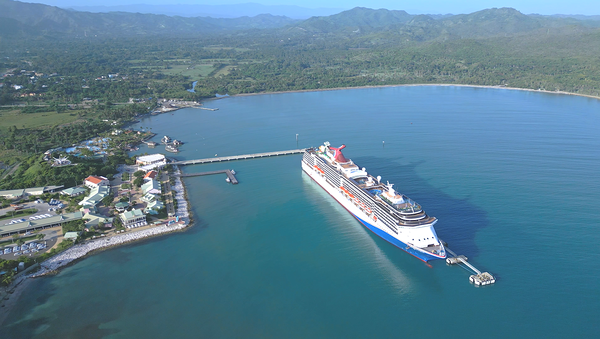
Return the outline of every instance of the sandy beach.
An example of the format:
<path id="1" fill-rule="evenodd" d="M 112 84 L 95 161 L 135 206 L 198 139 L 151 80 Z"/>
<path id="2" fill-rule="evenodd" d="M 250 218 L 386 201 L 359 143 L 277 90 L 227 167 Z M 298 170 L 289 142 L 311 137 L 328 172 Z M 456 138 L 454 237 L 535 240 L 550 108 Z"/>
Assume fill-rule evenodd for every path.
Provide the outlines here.
<path id="1" fill-rule="evenodd" d="M 250 93 L 246 93 L 231 95 L 231 97 L 278 94 L 289 93 L 316 92 L 323 91 L 351 90 L 352 89 L 378 88 L 397 87 L 406 87 L 427 86 L 462 87 L 479 88 L 498 89 L 513 90 L 533 92 L 542 93 L 571 95 L 591 98 L 600 99 L 600 96 L 574 93 L 562 91 L 556 91 L 540 90 L 521 88 L 501 86 L 472 85 L 462 84 L 445 84 L 441 83 L 439 84 L 404 84 L 384 85 L 364 86 L 348 87 L 330 88 L 316 89 L 298 90 L 284 91 L 270 92 Z M 217 100 L 226 98 L 228 97 L 219 97 L 217 98 L 213 98 L 202 100 L 204 101 Z"/>

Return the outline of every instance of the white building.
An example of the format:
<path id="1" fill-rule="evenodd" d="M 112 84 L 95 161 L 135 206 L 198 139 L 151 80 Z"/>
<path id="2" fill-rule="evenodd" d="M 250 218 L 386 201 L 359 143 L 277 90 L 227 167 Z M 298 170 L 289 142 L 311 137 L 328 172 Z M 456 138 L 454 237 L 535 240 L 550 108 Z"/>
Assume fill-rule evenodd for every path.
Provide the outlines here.
<path id="1" fill-rule="evenodd" d="M 100 176 L 88 176 L 84 181 L 84 185 L 92 189 L 97 188 L 101 186 L 109 186 L 110 184 L 108 179 L 104 177 Z"/>
<path id="2" fill-rule="evenodd" d="M 136 159 L 136 163 L 139 167 L 140 170 L 146 171 L 146 172 L 156 168 L 159 168 L 166 165 L 167 163 L 166 157 L 162 154 L 151 154 L 153 155 L 140 156 Z"/>

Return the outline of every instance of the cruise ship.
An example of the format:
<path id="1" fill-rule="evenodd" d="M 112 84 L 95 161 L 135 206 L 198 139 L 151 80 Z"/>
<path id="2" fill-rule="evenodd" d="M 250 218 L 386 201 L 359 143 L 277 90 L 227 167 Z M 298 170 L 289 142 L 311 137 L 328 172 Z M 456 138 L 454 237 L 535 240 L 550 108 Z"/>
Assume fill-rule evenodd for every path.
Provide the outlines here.
<path id="1" fill-rule="evenodd" d="M 322 146 L 305 150 L 302 161 L 302 169 L 362 224 L 377 235 L 390 243 L 425 262 L 436 259 L 446 259 L 446 251 L 443 244 L 437 237 L 434 226 L 438 219 L 427 215 L 420 205 L 406 196 L 396 191 L 390 183 L 382 184 L 380 176 L 374 177 L 345 157 L 342 152 L 346 145 L 337 148 L 331 147 L 328 141 Z"/>

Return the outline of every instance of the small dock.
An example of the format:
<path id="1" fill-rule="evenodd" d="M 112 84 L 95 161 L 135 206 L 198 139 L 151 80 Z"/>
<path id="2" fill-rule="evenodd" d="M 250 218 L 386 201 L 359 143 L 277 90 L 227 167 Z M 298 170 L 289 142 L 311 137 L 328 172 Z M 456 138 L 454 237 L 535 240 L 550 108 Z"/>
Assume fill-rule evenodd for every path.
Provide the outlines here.
<path id="1" fill-rule="evenodd" d="M 496 281 L 493 275 L 488 272 L 483 272 L 483 273 L 476 268 L 468 262 L 468 258 L 463 255 L 458 255 L 451 250 L 446 246 L 446 251 L 454 257 L 447 257 L 446 262 L 450 265 L 459 264 L 463 264 L 475 274 L 471 275 L 469 278 L 470 282 L 477 286 L 481 286 L 494 284 Z"/>
<path id="2" fill-rule="evenodd" d="M 217 108 L 212 108 L 202 107 L 198 107 L 199 109 L 211 111 L 216 111 L 219 109 Z"/>
<path id="3" fill-rule="evenodd" d="M 224 170 L 221 170 L 204 172 L 194 173 L 180 174 L 176 176 L 182 177 L 186 177 L 203 176 L 209 175 L 220 174 L 225 173 L 231 184 L 237 184 L 239 183 L 232 170 L 228 169 Z"/>
<path id="4" fill-rule="evenodd" d="M 176 165 L 188 165 L 209 163 L 229 161 L 237 160 L 241 160 L 266 157 L 279 156 L 304 153 L 305 149 L 296 149 L 294 150 L 280 151 L 259 153 L 233 156 L 219 157 L 201 159 L 178 161 L 172 162 L 169 164 Z"/>

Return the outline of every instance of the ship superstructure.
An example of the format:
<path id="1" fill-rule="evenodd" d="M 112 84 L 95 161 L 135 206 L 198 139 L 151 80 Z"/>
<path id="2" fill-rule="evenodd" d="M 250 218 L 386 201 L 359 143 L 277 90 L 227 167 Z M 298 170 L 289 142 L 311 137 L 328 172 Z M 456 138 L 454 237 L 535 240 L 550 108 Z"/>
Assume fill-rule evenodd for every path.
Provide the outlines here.
<path id="1" fill-rule="evenodd" d="M 345 157 L 342 152 L 346 145 L 336 148 L 331 146 L 327 141 L 317 149 L 311 148 L 306 150 L 303 155 L 302 164 L 303 170 L 367 228 L 382 238 L 412 255 L 424 261 L 447 258 L 445 248 L 437 236 L 433 226 L 438 220 L 434 217 L 428 216 L 419 204 L 406 196 L 397 192 L 389 182 L 385 184 L 381 183 L 381 177 L 374 177 Z"/>

